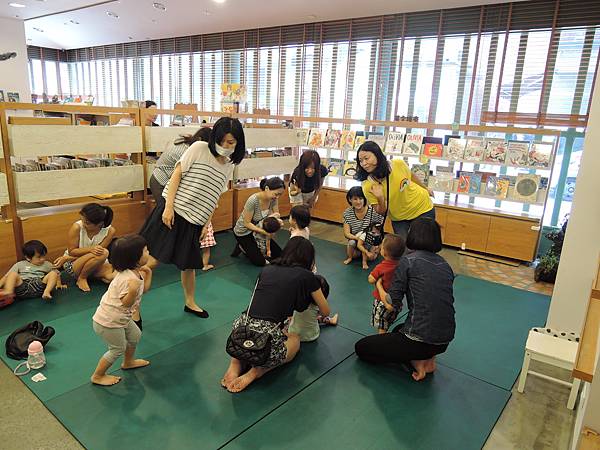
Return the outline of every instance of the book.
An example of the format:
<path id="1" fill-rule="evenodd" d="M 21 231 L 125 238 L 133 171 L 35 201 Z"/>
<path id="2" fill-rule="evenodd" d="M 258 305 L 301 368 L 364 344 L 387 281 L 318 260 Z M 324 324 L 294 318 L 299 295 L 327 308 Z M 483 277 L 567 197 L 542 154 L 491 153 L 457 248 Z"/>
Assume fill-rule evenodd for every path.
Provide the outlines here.
<path id="1" fill-rule="evenodd" d="M 366 142 L 366 138 L 363 133 L 359 135 L 358 132 L 355 137 L 354 146 L 354 150 L 358 150 L 363 143 Z"/>
<path id="2" fill-rule="evenodd" d="M 533 203 L 537 202 L 537 194 L 539 187 L 541 177 L 539 175 L 531 174 L 518 174 L 516 180 L 514 189 L 512 195 L 512 199 L 522 202 Z"/>
<path id="3" fill-rule="evenodd" d="M 404 140 L 404 133 L 399 132 L 389 131 L 387 137 L 385 147 L 385 151 L 395 153 L 401 153 L 402 151 Z"/>
<path id="4" fill-rule="evenodd" d="M 339 146 L 341 135 L 341 130 L 328 129 L 327 132 L 325 139 L 324 145 L 325 147 L 334 148 L 338 148 Z"/>
<path id="5" fill-rule="evenodd" d="M 444 192 L 451 192 L 453 189 L 453 185 L 454 179 L 453 174 L 442 172 L 436 172 L 436 176 L 430 176 L 429 179 L 428 186 L 435 191 Z"/>
<path id="6" fill-rule="evenodd" d="M 450 139 L 453 138 L 457 138 L 457 139 L 461 137 L 460 135 L 452 134 L 450 135 L 445 135 L 443 139 L 443 145 L 446 146 L 448 145 Z"/>
<path id="7" fill-rule="evenodd" d="M 325 131 L 317 128 L 312 128 L 310 131 L 309 139 L 308 144 L 311 147 L 323 147 L 324 145 L 325 135 Z"/>
<path id="8" fill-rule="evenodd" d="M 402 152 L 406 155 L 420 155 L 421 151 L 421 147 L 423 138 L 423 135 L 419 133 L 407 133 L 406 135 L 404 144 Z"/>
<path id="9" fill-rule="evenodd" d="M 489 176 L 486 181 L 485 186 L 484 195 L 489 196 L 495 197 L 497 194 L 496 185 L 498 177 L 496 176 Z"/>
<path id="10" fill-rule="evenodd" d="M 298 128 L 300 129 L 296 129 L 296 137 L 297 145 L 302 146 L 303 146 L 307 145 L 309 137 L 310 131 L 310 129 L 304 128 Z"/>
<path id="11" fill-rule="evenodd" d="M 429 178 L 430 172 L 430 165 L 428 164 L 416 164 L 411 167 L 411 172 L 417 177 L 418 177 L 423 184 L 428 185 Z"/>
<path id="12" fill-rule="evenodd" d="M 356 161 L 345 161 L 344 167 L 343 170 L 343 175 L 348 177 L 352 177 L 353 178 L 356 174 Z"/>
<path id="13" fill-rule="evenodd" d="M 20 102 L 20 97 L 18 92 L 7 92 L 7 96 L 8 102 L 16 102 L 16 103 Z"/>
<path id="14" fill-rule="evenodd" d="M 536 142 L 531 145 L 528 156 L 528 164 L 531 166 L 543 168 L 547 169 L 551 167 L 551 161 L 553 146 L 553 144 L 540 142 Z"/>
<path id="15" fill-rule="evenodd" d="M 423 155 L 428 157 L 432 157 L 439 158 L 443 156 L 443 142 L 442 138 L 431 137 L 429 136 L 423 138 L 423 142 L 424 146 L 423 151 Z"/>
<path id="16" fill-rule="evenodd" d="M 444 157 L 451 160 L 461 160 L 464 156 L 466 143 L 466 139 L 454 138 L 450 138 L 447 145 L 445 149 Z"/>
<path id="17" fill-rule="evenodd" d="M 329 174 L 331 175 L 338 176 L 342 176 L 345 162 L 345 160 L 332 158 L 329 163 L 328 170 L 329 168 Z"/>
<path id="18" fill-rule="evenodd" d="M 370 132 L 369 132 L 367 141 L 368 140 L 374 142 L 383 150 L 385 147 L 385 141 L 386 143 L 385 137 L 382 133 Z"/>
<path id="19" fill-rule="evenodd" d="M 340 139 L 339 148 L 346 151 L 353 150 L 354 148 L 354 144 L 355 140 L 356 132 L 352 130 L 342 130 L 342 133 Z"/>
<path id="20" fill-rule="evenodd" d="M 518 166 L 527 166 L 528 164 L 529 142 L 512 140 L 508 144 L 505 162 L 507 165 Z"/>
<path id="21" fill-rule="evenodd" d="M 471 137 L 466 139 L 466 145 L 464 155 L 464 160 L 469 161 L 482 161 L 485 153 L 485 142 L 483 138 L 477 137 Z"/>
<path id="22" fill-rule="evenodd" d="M 487 139 L 484 159 L 486 162 L 499 163 L 504 163 L 506 155 L 507 148 L 507 144 L 504 140 L 500 139 Z"/>
<path id="23" fill-rule="evenodd" d="M 457 190 L 458 193 L 468 193 L 470 188 L 471 174 L 467 172 L 461 172 L 459 176 L 459 178 Z"/>
<path id="24" fill-rule="evenodd" d="M 508 190 L 510 185 L 510 179 L 507 177 L 502 176 L 497 178 L 496 182 L 495 197 L 498 199 L 506 199 L 508 194 Z"/>
<path id="25" fill-rule="evenodd" d="M 477 172 L 472 174 L 470 180 L 469 193 L 472 194 L 477 194 L 477 195 L 481 194 L 482 180 L 482 174 Z"/>

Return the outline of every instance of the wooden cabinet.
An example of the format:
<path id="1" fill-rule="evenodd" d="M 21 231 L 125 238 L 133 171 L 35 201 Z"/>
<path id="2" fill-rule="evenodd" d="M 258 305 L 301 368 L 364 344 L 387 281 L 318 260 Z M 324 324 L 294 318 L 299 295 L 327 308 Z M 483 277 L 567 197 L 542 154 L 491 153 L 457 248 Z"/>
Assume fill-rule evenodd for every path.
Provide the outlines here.
<path id="1" fill-rule="evenodd" d="M 465 249 L 485 252 L 486 250 L 490 224 L 490 216 L 477 213 L 464 212 L 455 210 L 447 210 L 444 238 L 444 243 L 451 246 L 462 247 L 464 243 Z"/>
<path id="2" fill-rule="evenodd" d="M 442 239 L 443 243 L 445 240 L 445 235 L 446 227 L 448 212 L 445 208 L 437 207 L 435 208 L 436 220 L 439 225 L 441 229 Z"/>
<path id="3" fill-rule="evenodd" d="M 343 220 L 343 213 L 348 206 L 346 199 L 346 193 L 347 192 L 323 188 L 319 193 L 319 198 L 313 209 L 312 214 L 314 218 L 326 220 L 341 223 Z"/>
<path id="4" fill-rule="evenodd" d="M 13 224 L 9 221 L 0 221 L 0 270 L 3 276 L 17 260 L 15 242 L 13 230 Z"/>
<path id="5" fill-rule="evenodd" d="M 233 225 L 233 204 L 234 190 L 229 190 L 222 194 L 219 200 L 218 206 L 213 215 L 212 221 L 214 232 L 231 229 Z"/>
<path id="6" fill-rule="evenodd" d="M 498 217 L 491 217 L 489 233 L 486 249 L 487 253 L 516 259 L 524 261 L 533 261 L 538 241 L 538 231 L 531 227 L 538 227 L 540 223 L 526 220 Z"/>

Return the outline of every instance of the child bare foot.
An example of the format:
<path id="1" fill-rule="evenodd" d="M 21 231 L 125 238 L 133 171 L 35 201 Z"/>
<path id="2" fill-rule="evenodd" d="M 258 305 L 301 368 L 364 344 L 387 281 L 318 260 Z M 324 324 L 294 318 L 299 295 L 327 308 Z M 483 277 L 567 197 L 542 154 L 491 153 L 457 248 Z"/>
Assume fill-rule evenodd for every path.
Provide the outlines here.
<path id="1" fill-rule="evenodd" d="M 78 278 L 76 282 L 76 284 L 80 290 L 81 290 L 84 292 L 90 292 L 91 290 L 88 283 L 87 279 L 83 278 Z"/>
<path id="2" fill-rule="evenodd" d="M 352 258 L 348 258 L 344 260 L 343 263 L 343 264 L 347 265 L 351 263 L 352 262 Z"/>
<path id="3" fill-rule="evenodd" d="M 362 265 L 362 269 L 364 270 L 368 270 L 369 268 L 368 264 L 367 263 L 363 263 Z"/>
<path id="4" fill-rule="evenodd" d="M 105 386 L 109 386 L 117 384 L 121 379 L 121 377 L 109 375 L 98 376 L 96 375 L 92 375 L 91 380 L 92 383 L 99 385 Z"/>
<path id="5" fill-rule="evenodd" d="M 214 268 L 214 265 L 210 264 L 207 265 L 202 268 L 202 271 L 208 271 Z"/>
<path id="6" fill-rule="evenodd" d="M 426 368 L 428 364 L 428 360 L 415 360 L 410 362 L 413 366 L 415 370 L 412 374 L 412 378 L 416 381 L 420 381 L 424 379 L 425 378 L 427 373 Z"/>
<path id="7" fill-rule="evenodd" d="M 42 295 L 42 299 L 47 300 L 51 300 L 52 298 L 52 296 L 50 292 L 44 292 Z"/>
<path id="8" fill-rule="evenodd" d="M 150 362 L 146 360 L 142 359 L 136 359 L 132 361 L 127 363 L 122 363 L 124 364 L 120 368 L 124 370 L 134 369 L 142 367 L 144 367 L 150 364 Z"/>

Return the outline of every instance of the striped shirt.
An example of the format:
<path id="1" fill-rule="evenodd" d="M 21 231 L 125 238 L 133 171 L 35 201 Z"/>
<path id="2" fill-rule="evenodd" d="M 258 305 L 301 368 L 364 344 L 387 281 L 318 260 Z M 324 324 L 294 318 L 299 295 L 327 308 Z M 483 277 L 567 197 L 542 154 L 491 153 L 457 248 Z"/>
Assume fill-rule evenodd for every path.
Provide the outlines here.
<path id="1" fill-rule="evenodd" d="M 272 199 L 267 210 L 261 211 L 260 206 L 260 201 L 257 193 L 250 196 L 246 202 L 243 210 L 252 213 L 252 217 L 251 222 L 255 225 L 257 225 L 270 215 L 274 213 L 274 210 L 278 203 L 277 199 Z M 234 234 L 241 237 L 253 233 L 245 225 L 243 211 L 235 225 L 234 230 Z"/>
<path id="2" fill-rule="evenodd" d="M 192 224 L 204 226 L 216 208 L 221 194 L 227 191 L 227 183 L 231 179 L 234 167 L 231 162 L 222 164 L 211 154 L 207 142 L 197 141 L 189 147 L 178 162 L 181 166 L 182 175 L 180 183 L 175 195 L 174 206 L 175 212 Z M 163 198 L 167 198 L 170 185 L 169 181 L 163 192 Z"/>
<path id="3" fill-rule="evenodd" d="M 350 207 L 345 210 L 343 214 L 343 223 L 350 225 L 350 233 L 354 235 L 364 231 L 372 223 L 380 223 L 383 221 L 383 217 L 374 210 L 372 206 L 367 206 L 367 211 L 363 219 L 358 219 L 355 212 L 353 207 Z"/>
<path id="4" fill-rule="evenodd" d="M 166 149 L 161 155 L 157 161 L 152 174 L 161 186 L 165 186 L 169 180 L 175 168 L 176 164 L 189 146 L 185 143 L 175 144 L 175 142 L 171 142 Z"/>

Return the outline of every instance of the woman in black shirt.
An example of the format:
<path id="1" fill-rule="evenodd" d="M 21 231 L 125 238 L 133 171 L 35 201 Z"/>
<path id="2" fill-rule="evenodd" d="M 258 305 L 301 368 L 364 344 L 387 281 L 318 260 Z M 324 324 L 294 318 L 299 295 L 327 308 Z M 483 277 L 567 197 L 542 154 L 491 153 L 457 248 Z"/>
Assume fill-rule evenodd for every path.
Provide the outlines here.
<path id="1" fill-rule="evenodd" d="M 318 198 L 318 194 L 323 184 L 323 179 L 329 172 L 327 168 L 321 164 L 320 156 L 315 150 L 307 150 L 302 155 L 298 165 L 292 173 L 290 182 L 289 191 L 291 206 L 304 205 L 312 209 Z"/>
<path id="2" fill-rule="evenodd" d="M 322 315 L 326 316 L 331 312 L 328 303 L 322 292 L 320 280 L 310 271 L 314 265 L 315 250 L 310 241 L 302 237 L 292 237 L 282 252 L 281 257 L 263 269 L 259 278 L 247 319 L 245 310 L 233 323 L 233 328 L 246 323 L 253 330 L 271 334 L 271 352 L 265 365 L 260 367 L 244 367 L 243 361 L 233 358 L 220 384 L 230 392 L 236 393 L 241 391 L 273 368 L 289 362 L 295 357 L 300 347 L 300 337 L 293 333 L 286 333 L 282 330 L 284 321 L 296 311 L 303 312 L 312 301 L 317 304 Z"/>

